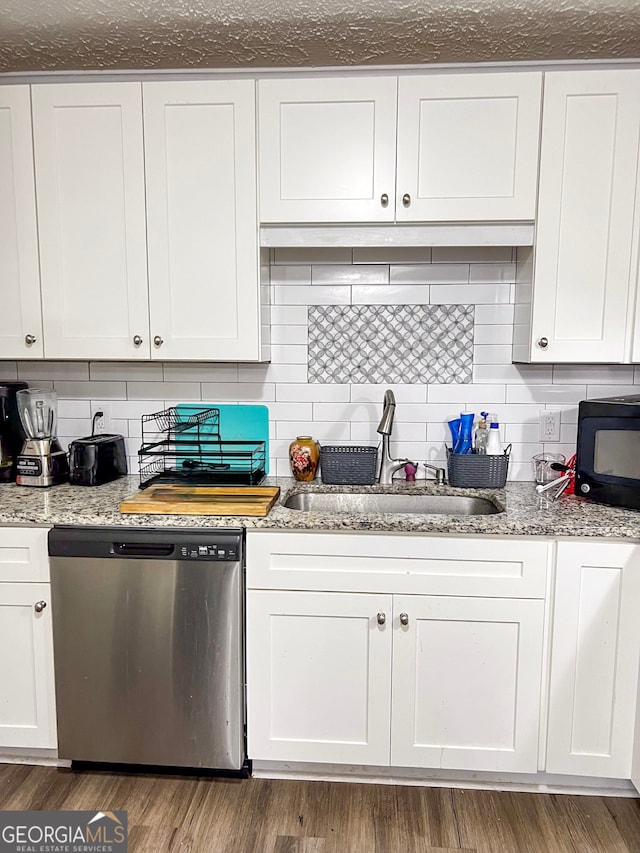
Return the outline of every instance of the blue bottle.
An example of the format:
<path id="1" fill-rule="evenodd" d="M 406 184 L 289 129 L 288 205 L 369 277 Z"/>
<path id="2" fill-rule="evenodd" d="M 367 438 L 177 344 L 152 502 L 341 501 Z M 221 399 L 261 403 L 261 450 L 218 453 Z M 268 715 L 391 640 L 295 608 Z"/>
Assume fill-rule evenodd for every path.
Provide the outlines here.
<path id="1" fill-rule="evenodd" d="M 460 433 L 457 441 L 452 451 L 457 454 L 464 454 L 472 452 L 472 437 L 474 413 L 463 413 L 460 417 L 461 422 Z"/>

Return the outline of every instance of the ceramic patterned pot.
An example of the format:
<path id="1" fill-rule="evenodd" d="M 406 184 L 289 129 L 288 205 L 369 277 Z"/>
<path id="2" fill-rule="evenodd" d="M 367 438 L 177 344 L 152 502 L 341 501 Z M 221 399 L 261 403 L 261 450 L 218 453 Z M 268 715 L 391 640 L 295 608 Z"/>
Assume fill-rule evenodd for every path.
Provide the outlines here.
<path id="1" fill-rule="evenodd" d="M 313 440 L 311 436 L 298 436 L 291 444 L 289 448 L 289 455 L 291 471 L 296 480 L 306 482 L 311 481 L 315 479 L 319 460 L 319 447 L 316 441 Z"/>

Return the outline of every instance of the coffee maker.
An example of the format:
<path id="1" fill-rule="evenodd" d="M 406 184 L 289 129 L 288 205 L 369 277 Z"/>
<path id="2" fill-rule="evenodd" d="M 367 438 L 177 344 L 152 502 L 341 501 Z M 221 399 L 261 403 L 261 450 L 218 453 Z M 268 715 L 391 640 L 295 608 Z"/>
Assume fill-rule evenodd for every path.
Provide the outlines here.
<path id="1" fill-rule="evenodd" d="M 18 391 L 29 388 L 26 382 L 13 381 L 0 383 L 0 482 L 11 482 L 16 480 L 17 459 L 26 438 L 18 412 L 16 396 Z"/>
<path id="2" fill-rule="evenodd" d="M 56 436 L 57 416 L 57 396 L 54 391 L 46 391 L 35 389 L 19 390 L 16 395 L 18 411 L 23 428 L 26 434 L 26 439 L 17 460 L 17 471 L 16 484 L 23 485 L 45 487 L 55 485 L 68 479 L 69 469 L 67 455 L 61 446 Z"/>

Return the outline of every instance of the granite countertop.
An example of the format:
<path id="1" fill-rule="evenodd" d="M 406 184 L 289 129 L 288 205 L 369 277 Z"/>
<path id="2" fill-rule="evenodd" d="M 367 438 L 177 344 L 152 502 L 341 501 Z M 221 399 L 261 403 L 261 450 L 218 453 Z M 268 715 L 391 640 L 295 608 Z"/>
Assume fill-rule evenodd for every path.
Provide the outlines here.
<path id="1" fill-rule="evenodd" d="M 412 484 L 399 481 L 392 486 L 327 486 L 320 483 L 302 484 L 290 478 L 269 478 L 262 484 L 281 486 L 281 497 L 267 517 L 119 514 L 118 503 L 138 490 L 138 478 L 127 477 L 99 487 L 79 487 L 66 484 L 46 489 L 0 484 L 0 524 L 42 526 L 65 525 L 170 528 L 242 527 L 259 529 L 362 532 L 431 533 L 466 535 L 485 534 L 560 537 L 599 537 L 640 539 L 640 511 L 609 507 L 572 496 L 562 496 L 556 503 L 537 496 L 533 483 L 508 483 L 505 489 L 456 489 L 423 481 Z M 496 514 L 472 516 L 424 514 L 357 514 L 305 512 L 288 509 L 282 505 L 291 493 L 302 491 L 331 491 L 457 494 L 488 497 L 505 510 Z"/>

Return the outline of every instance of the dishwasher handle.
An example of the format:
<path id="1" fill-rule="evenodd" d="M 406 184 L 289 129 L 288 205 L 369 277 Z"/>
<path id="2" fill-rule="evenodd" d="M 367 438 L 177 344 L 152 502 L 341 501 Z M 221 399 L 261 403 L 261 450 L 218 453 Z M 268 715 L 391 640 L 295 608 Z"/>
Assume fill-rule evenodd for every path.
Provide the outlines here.
<path id="1" fill-rule="evenodd" d="M 111 552 L 114 556 L 122 557 L 143 558 L 147 557 L 152 558 L 171 557 L 175 552 L 175 545 L 170 543 L 132 542 L 113 542 Z"/>

